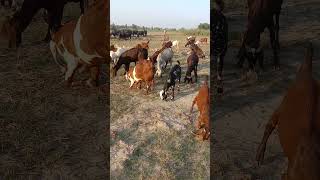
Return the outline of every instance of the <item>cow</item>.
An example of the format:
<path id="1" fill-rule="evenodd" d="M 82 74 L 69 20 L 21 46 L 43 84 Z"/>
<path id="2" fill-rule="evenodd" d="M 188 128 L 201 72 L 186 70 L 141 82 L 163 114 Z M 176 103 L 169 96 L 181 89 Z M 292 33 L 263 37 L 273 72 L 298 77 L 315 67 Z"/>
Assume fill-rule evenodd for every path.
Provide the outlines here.
<path id="1" fill-rule="evenodd" d="M 191 52 L 187 59 L 187 69 L 186 74 L 184 79 L 184 83 L 192 83 L 192 80 L 191 73 L 194 72 L 195 78 L 195 82 L 197 82 L 197 70 L 199 59 L 199 57 L 202 58 L 206 57 L 205 56 L 202 50 L 195 44 L 191 44 L 190 46 Z"/>
<path id="2" fill-rule="evenodd" d="M 107 27 L 105 23 L 109 17 L 108 1 L 97 1 L 86 13 L 82 15 L 75 21 L 70 21 L 62 26 L 56 31 L 52 32 L 52 39 L 50 42 L 50 49 L 54 59 L 60 67 L 63 72 L 65 72 L 65 81 L 67 86 L 72 85 L 73 77 L 76 70 L 81 66 L 85 66 L 89 68 L 91 77 L 85 83 L 90 86 L 97 86 L 100 69 L 100 65 L 107 62 L 107 53 L 105 49 L 107 48 L 107 39 L 100 37 L 107 37 Z M 59 62 L 59 56 L 61 56 L 66 65 Z"/>
<path id="3" fill-rule="evenodd" d="M 167 98 L 169 89 L 173 90 L 172 91 L 172 95 L 171 100 L 174 100 L 174 92 L 176 81 L 180 82 L 179 83 L 178 87 L 178 91 L 179 91 L 179 87 L 181 80 L 181 75 L 182 71 L 181 68 L 180 63 L 178 60 L 176 64 L 171 68 L 168 79 L 165 81 L 163 89 L 159 92 L 161 100 L 166 100 Z"/>
<path id="4" fill-rule="evenodd" d="M 267 142 L 269 137 L 275 128 L 277 127 L 281 146 L 285 155 L 288 159 L 288 165 L 287 172 L 282 177 L 286 180 L 300 180 L 305 179 L 312 180 L 316 180 L 320 179 L 320 173 L 319 169 L 320 165 L 320 110 L 319 106 L 320 98 L 320 83 L 312 77 L 312 66 L 313 48 L 311 43 L 308 43 L 305 53 L 305 57 L 304 61 L 300 66 L 298 70 L 295 82 L 290 86 L 279 107 L 275 111 L 268 122 L 261 142 L 258 148 L 256 158 L 259 165 L 262 163 Z"/>
<path id="5" fill-rule="evenodd" d="M 208 140 L 210 136 L 210 131 L 209 114 L 210 108 L 209 103 L 209 95 L 208 78 L 207 76 L 199 91 L 197 95 L 194 99 L 191 106 L 190 113 L 191 114 L 192 114 L 193 108 L 195 104 L 196 104 L 200 114 L 197 121 L 196 126 L 196 131 L 192 132 L 196 135 L 198 135 L 202 136 L 202 140 Z"/>
<path id="6" fill-rule="evenodd" d="M 241 47 L 239 51 L 237 56 L 239 59 L 237 66 L 241 68 L 246 58 L 249 63 L 249 67 L 250 71 L 254 71 L 255 62 L 258 61 L 261 69 L 264 70 L 263 63 L 263 51 L 260 45 L 260 36 L 264 29 L 268 28 L 270 35 L 270 40 L 271 46 L 273 50 L 273 61 L 274 69 L 279 69 L 278 48 L 279 50 L 279 17 L 283 0 L 248 0 L 248 4 L 249 8 L 247 28 L 245 32 Z"/>
<path id="7" fill-rule="evenodd" d="M 150 60 L 144 59 L 139 59 L 135 67 L 131 67 L 127 73 L 126 71 L 126 79 L 129 80 L 130 80 L 130 86 L 129 88 L 131 89 L 135 83 L 140 85 L 139 86 L 141 89 L 141 84 L 143 81 L 146 85 L 147 93 L 146 91 L 147 95 L 152 86 L 154 86 L 154 69 L 153 64 Z"/>
<path id="8" fill-rule="evenodd" d="M 149 41 L 148 41 L 137 45 L 137 46 L 128 50 L 121 54 L 120 58 L 112 69 L 114 78 L 117 74 L 118 69 L 119 70 L 122 65 L 125 65 L 125 73 L 129 71 L 130 63 L 133 62 L 136 64 L 136 63 L 139 59 L 139 56 L 143 56 L 143 59 L 147 59 L 148 57 Z"/>

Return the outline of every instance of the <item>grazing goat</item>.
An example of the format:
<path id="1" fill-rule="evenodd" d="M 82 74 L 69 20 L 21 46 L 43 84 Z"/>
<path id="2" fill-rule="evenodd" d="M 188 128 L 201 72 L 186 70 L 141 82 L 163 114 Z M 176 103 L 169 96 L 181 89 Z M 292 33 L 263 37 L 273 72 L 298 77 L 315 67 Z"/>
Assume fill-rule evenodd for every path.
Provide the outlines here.
<path id="1" fill-rule="evenodd" d="M 191 82 L 192 84 L 192 80 L 191 73 L 194 72 L 195 78 L 195 82 L 197 82 L 197 69 L 199 60 L 199 56 L 200 58 L 204 58 L 205 56 L 202 50 L 195 44 L 192 44 L 190 45 L 191 53 L 187 59 L 187 68 L 186 75 L 184 79 L 184 82 L 190 83 Z"/>
<path id="2" fill-rule="evenodd" d="M 8 29 L 4 30 L 9 36 L 8 40 L 9 48 L 16 48 L 20 46 L 22 37 L 22 33 L 27 27 L 30 23 L 35 14 L 42 8 L 48 11 L 49 17 L 48 21 L 49 25 L 47 33 L 45 40 L 49 41 L 51 37 L 50 35 L 50 31 L 57 31 L 61 25 L 61 21 L 63 16 L 63 10 L 66 3 L 71 2 L 80 2 L 83 6 L 85 0 L 54 0 L 56 1 L 50 0 L 24 0 L 21 8 L 14 14 L 12 18 L 6 19 L 3 27 Z M 84 7 L 82 7 L 82 12 L 84 12 Z"/>
<path id="3" fill-rule="evenodd" d="M 141 83 L 144 81 L 147 87 L 147 93 L 148 95 L 149 91 L 154 84 L 154 70 L 153 63 L 149 60 L 144 59 L 140 59 L 134 68 L 130 68 L 128 72 L 126 74 L 126 79 L 129 80 L 130 80 L 130 88 L 129 86 L 130 90 L 135 83 L 139 83 L 140 89 L 141 87 Z"/>
<path id="4" fill-rule="evenodd" d="M 196 132 L 194 132 L 195 135 L 199 135 L 202 136 L 202 140 L 206 140 L 209 139 L 210 135 L 210 131 L 209 114 L 210 109 L 209 106 L 209 89 L 207 79 L 209 78 L 206 78 L 205 82 L 204 82 L 199 91 L 197 95 L 193 100 L 190 112 L 191 114 L 193 110 L 193 106 L 196 104 L 200 113 L 196 125 Z"/>
<path id="5" fill-rule="evenodd" d="M 287 173 L 283 175 L 283 179 L 290 180 L 301 180 L 305 179 L 310 180 L 320 180 L 320 173 L 319 169 L 320 165 L 320 112 L 319 108 L 320 92 L 320 86 L 319 81 L 316 81 L 312 76 L 312 62 L 313 50 L 311 42 L 306 49 L 305 59 L 302 65 L 300 66 L 294 83 L 288 90 L 279 107 L 276 109 L 271 118 L 267 123 L 263 138 L 258 148 L 256 158 L 259 164 L 263 161 L 266 144 L 270 135 L 277 126 L 280 142 L 284 153 L 288 160 L 288 166 Z"/>
<path id="6" fill-rule="evenodd" d="M 174 99 L 174 91 L 176 82 L 178 79 L 179 84 L 178 86 L 178 90 L 179 92 L 179 87 L 181 79 L 181 68 L 180 63 L 181 62 L 177 61 L 177 64 L 172 67 L 170 71 L 169 76 L 167 80 L 164 85 L 163 90 L 160 91 L 160 97 L 162 100 L 166 100 L 167 96 L 168 96 L 167 93 L 171 87 L 172 93 L 171 101 L 172 100 Z"/>
<path id="7" fill-rule="evenodd" d="M 113 68 L 113 76 L 116 76 L 118 71 L 122 65 L 125 65 L 125 73 L 129 71 L 130 63 L 133 62 L 136 64 L 136 63 L 139 59 L 139 56 L 142 56 L 141 59 L 146 59 L 148 58 L 149 40 L 148 42 L 144 42 L 140 44 L 139 44 L 135 47 L 128 50 L 121 54 L 121 55 L 119 58 L 119 59 Z"/>
<path id="8" fill-rule="evenodd" d="M 249 68 L 253 72 L 255 64 L 258 59 L 260 66 L 262 70 L 264 69 L 263 64 L 263 52 L 260 45 L 260 36 L 264 29 L 268 28 L 270 35 L 270 40 L 273 51 L 273 63 L 275 69 L 279 69 L 278 48 L 279 50 L 279 16 L 281 11 L 281 7 L 283 0 L 248 0 L 248 4 L 249 8 L 247 29 L 244 36 L 241 48 L 240 49 L 238 55 L 239 60 L 237 64 L 240 67 L 242 67 L 244 60 L 247 59 L 249 63 Z"/>
<path id="9" fill-rule="evenodd" d="M 168 63 L 170 63 L 170 68 L 172 65 L 172 60 L 174 53 L 172 49 L 173 48 L 167 48 L 163 50 L 158 56 L 156 62 L 157 60 L 157 68 L 156 75 L 157 73 L 158 77 L 162 77 L 162 74 L 163 72 L 166 68 Z"/>
<path id="10" fill-rule="evenodd" d="M 107 28 L 104 23 L 107 22 L 109 16 L 108 13 L 108 5 L 107 1 L 99 1 L 86 12 L 85 14 L 81 15 L 77 21 L 71 21 L 62 26 L 58 31 L 52 33 L 52 39 L 50 42 L 50 48 L 54 59 L 61 68 L 62 71 L 65 72 L 65 80 L 68 86 L 72 83 L 74 72 L 81 66 L 87 66 L 90 68 L 90 72 L 91 78 L 86 81 L 87 85 L 92 86 L 97 86 L 100 69 L 100 65 L 107 62 L 107 53 L 105 50 L 107 46 L 105 38 L 100 37 L 107 37 Z M 58 55 L 62 56 L 64 61 L 67 64 L 65 65 L 60 64 L 58 60 Z"/>

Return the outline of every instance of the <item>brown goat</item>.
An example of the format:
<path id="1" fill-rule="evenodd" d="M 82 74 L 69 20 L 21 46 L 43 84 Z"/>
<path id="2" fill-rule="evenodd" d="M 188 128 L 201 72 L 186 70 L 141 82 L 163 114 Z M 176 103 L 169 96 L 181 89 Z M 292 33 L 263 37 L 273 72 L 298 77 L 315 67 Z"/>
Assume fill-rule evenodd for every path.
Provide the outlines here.
<path id="1" fill-rule="evenodd" d="M 119 59 L 115 65 L 112 70 L 113 72 L 113 76 L 116 76 L 118 71 L 122 65 L 125 65 L 125 72 L 127 72 L 129 71 L 130 63 L 133 62 L 136 64 L 136 62 L 140 59 L 147 59 L 148 57 L 149 41 L 147 42 L 143 42 L 137 45 L 137 46 L 126 51 L 119 57 Z"/>
<path id="2" fill-rule="evenodd" d="M 149 60 L 144 59 L 140 59 L 134 68 L 130 68 L 128 72 L 126 74 L 126 79 L 130 80 L 130 89 L 135 83 L 139 84 L 140 89 L 141 87 L 141 83 L 143 82 L 146 84 L 147 88 L 147 93 L 148 95 L 149 91 L 154 84 L 154 68 L 153 63 Z"/>
<path id="3" fill-rule="evenodd" d="M 193 100 L 191 108 L 190 113 L 192 113 L 194 104 L 196 104 L 200 113 L 199 117 L 198 118 L 196 126 L 196 130 L 195 134 L 198 135 L 202 136 L 202 140 L 206 140 L 209 139 L 210 133 L 209 114 L 209 89 L 207 80 L 206 80 L 201 87 L 198 94 L 197 95 Z"/>
<path id="4" fill-rule="evenodd" d="M 319 169 L 320 165 L 320 113 L 319 105 L 320 95 L 320 84 L 312 76 L 312 60 L 313 52 L 312 43 L 307 47 L 304 63 L 300 67 L 294 84 L 289 89 L 281 104 L 273 114 L 266 127 L 262 141 L 258 148 L 256 158 L 259 164 L 263 161 L 267 141 L 270 135 L 275 128 L 278 127 L 280 142 L 285 155 L 288 159 L 288 166 L 287 173 L 283 175 L 283 179 L 290 180 L 301 180 L 305 179 L 310 180 L 320 180 L 320 173 Z"/>
<path id="5" fill-rule="evenodd" d="M 247 29 L 240 49 L 238 55 L 239 60 L 237 64 L 241 68 L 243 64 L 246 57 L 248 59 L 249 65 L 250 70 L 253 70 L 257 59 L 259 59 L 259 63 L 261 68 L 263 69 L 263 58 L 260 57 L 264 55 L 260 46 L 260 36 L 264 29 L 268 28 L 270 35 L 270 40 L 273 51 L 274 61 L 274 68 L 277 69 L 279 68 L 278 52 L 279 46 L 279 18 L 282 4 L 283 0 L 248 0 L 248 4 L 249 8 Z"/>

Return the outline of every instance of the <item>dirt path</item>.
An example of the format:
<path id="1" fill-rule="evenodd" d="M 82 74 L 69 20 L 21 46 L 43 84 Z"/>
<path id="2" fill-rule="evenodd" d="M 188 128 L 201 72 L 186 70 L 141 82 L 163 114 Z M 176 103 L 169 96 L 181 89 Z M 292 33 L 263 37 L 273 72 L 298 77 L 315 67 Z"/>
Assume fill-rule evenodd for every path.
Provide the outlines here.
<path id="1" fill-rule="evenodd" d="M 238 48 L 230 48 L 226 59 L 225 80 L 225 84 L 226 90 L 223 99 L 217 100 L 215 105 L 216 110 L 213 116 L 214 120 L 214 127 L 213 164 L 214 177 L 217 179 L 280 179 L 282 174 L 286 169 L 287 164 L 280 145 L 276 131 L 270 136 L 266 151 L 264 163 L 258 168 L 255 159 L 255 155 L 258 144 L 262 138 L 265 126 L 271 115 L 281 101 L 286 90 L 294 79 L 297 66 L 304 59 L 304 53 L 303 44 L 308 40 L 312 40 L 316 49 L 320 49 L 320 23 L 319 18 L 320 2 L 311 0 L 298 3 L 294 1 L 285 1 L 280 21 L 280 42 L 281 46 L 280 55 L 281 70 L 276 72 L 272 71 L 272 53 L 267 46 L 265 54 L 265 60 L 267 72 L 261 74 L 258 82 L 251 84 L 240 80 L 240 71 L 232 67 L 236 62 L 235 58 Z M 230 23 L 232 31 L 242 31 L 245 23 L 245 15 L 242 13 L 230 13 L 232 20 Z M 317 71 L 320 67 L 319 59 L 320 55 L 319 51 L 315 50 L 314 75 L 319 79 L 320 75 Z M 269 44 L 268 33 L 263 37 L 265 46 Z"/>

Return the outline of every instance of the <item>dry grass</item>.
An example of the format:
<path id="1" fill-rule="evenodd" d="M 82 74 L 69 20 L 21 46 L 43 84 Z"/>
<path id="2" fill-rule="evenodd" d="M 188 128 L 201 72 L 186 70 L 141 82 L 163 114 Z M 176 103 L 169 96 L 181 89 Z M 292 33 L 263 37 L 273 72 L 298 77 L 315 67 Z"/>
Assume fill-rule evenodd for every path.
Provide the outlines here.
<path id="1" fill-rule="evenodd" d="M 107 153 L 106 120 L 107 101 L 106 94 L 98 89 L 80 88 L 74 89 L 64 88 L 60 83 L 63 79 L 57 66 L 53 60 L 48 45 L 41 42 L 46 33 L 47 27 L 41 18 L 36 18 L 23 34 L 22 61 L 17 64 L 14 52 L 1 47 L 0 52 L 0 61 L 2 65 L 0 69 L 0 165 L 0 179 L 27 179 L 106 179 L 107 174 L 106 161 Z M 69 12 L 78 9 L 78 5 L 69 5 L 65 11 Z M 84 78 L 88 75 L 83 75 L 78 78 Z M 74 20 L 78 15 L 73 15 Z"/>
<path id="2" fill-rule="evenodd" d="M 118 77 L 111 79 L 111 130 L 114 135 L 111 141 L 111 177 L 114 179 L 209 179 L 209 142 L 202 142 L 197 140 L 191 133 L 194 127 L 193 123 L 190 122 L 188 114 L 192 101 L 198 91 L 200 83 L 189 85 L 182 84 L 180 88 L 181 92 L 177 92 L 175 101 L 162 101 L 159 97 L 159 91 L 163 88 L 163 83 L 167 77 L 168 69 L 165 73 L 164 77 L 160 78 L 156 77 L 156 88 L 147 96 L 143 90 L 128 90 L 129 82 L 125 80 L 122 69 L 118 72 Z M 184 77 L 186 69 L 187 49 L 183 47 L 187 37 L 181 32 L 167 32 L 171 40 L 180 40 L 180 51 L 175 53 L 173 60 L 174 62 L 178 60 L 182 63 L 182 81 Z M 200 59 L 200 64 L 198 72 L 201 81 L 205 75 L 209 75 L 209 45 L 202 45 L 201 47 L 207 55 L 205 59 Z M 162 41 L 162 32 L 153 32 L 148 35 L 150 42 L 149 56 L 157 49 L 161 47 Z M 124 45 L 131 48 L 144 39 L 122 40 L 111 39 L 111 44 Z M 192 115 L 192 120 L 194 121 L 198 115 L 197 112 Z"/>

